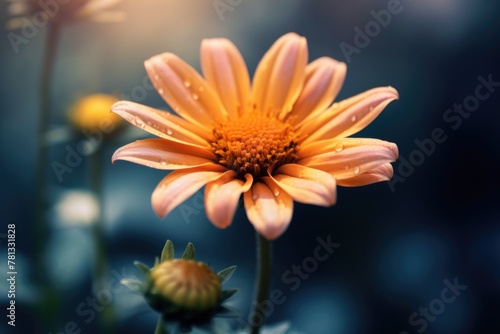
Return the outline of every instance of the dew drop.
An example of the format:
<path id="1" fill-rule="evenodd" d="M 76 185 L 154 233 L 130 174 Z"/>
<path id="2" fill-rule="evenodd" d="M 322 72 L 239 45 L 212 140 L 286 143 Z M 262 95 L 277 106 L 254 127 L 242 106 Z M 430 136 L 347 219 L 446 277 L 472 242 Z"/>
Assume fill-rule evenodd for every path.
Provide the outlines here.
<path id="1" fill-rule="evenodd" d="M 160 164 L 164 166 L 168 164 L 167 163 L 165 160 L 160 160 Z"/>
<path id="2" fill-rule="evenodd" d="M 184 86 L 187 88 L 191 87 L 191 83 L 189 81 L 185 80 L 184 82 Z"/>
<path id="3" fill-rule="evenodd" d="M 277 196 L 281 195 L 280 194 L 280 192 L 278 188 L 277 187 L 274 191 L 274 195 Z"/>
<path id="4" fill-rule="evenodd" d="M 158 90 L 159 94 L 164 94 L 164 89 L 163 88 L 159 88 Z"/>
<path id="5" fill-rule="evenodd" d="M 353 174 L 357 174 L 356 175 L 360 173 L 360 168 L 358 167 L 356 167 L 353 172 L 355 173 Z"/>
<path id="6" fill-rule="evenodd" d="M 259 197 L 259 195 L 257 194 L 253 194 L 252 198 L 254 201 L 258 199 Z"/>
<path id="7" fill-rule="evenodd" d="M 346 164 L 345 167 L 346 170 L 350 168 L 350 165 L 348 164 Z"/>
<path id="8" fill-rule="evenodd" d="M 194 100 L 198 100 L 199 98 L 199 96 L 198 95 L 193 93 L 192 96 Z"/>
<path id="9" fill-rule="evenodd" d="M 134 121 L 135 125 L 136 125 L 142 129 L 146 126 L 145 125 L 143 121 L 138 117 L 136 117 Z"/>
<path id="10" fill-rule="evenodd" d="M 355 116 L 354 114 L 351 118 L 351 121 L 354 122 L 357 120 L 356 114 Z"/>
<path id="11" fill-rule="evenodd" d="M 374 108 L 372 105 L 369 109 L 370 113 Z"/>
<path id="12" fill-rule="evenodd" d="M 155 75 L 154 78 L 155 80 L 159 80 L 159 76 L 157 75 Z"/>
<path id="13" fill-rule="evenodd" d="M 173 133 L 172 129 L 168 128 L 167 129 L 166 131 L 167 135 L 171 136 Z"/>
<path id="14" fill-rule="evenodd" d="M 345 146 L 341 143 L 337 143 L 335 146 L 335 151 L 338 152 L 342 151 L 344 147 Z"/>
<path id="15" fill-rule="evenodd" d="M 202 92 L 206 89 L 202 86 L 199 86 L 198 90 L 200 91 L 198 92 Z"/>

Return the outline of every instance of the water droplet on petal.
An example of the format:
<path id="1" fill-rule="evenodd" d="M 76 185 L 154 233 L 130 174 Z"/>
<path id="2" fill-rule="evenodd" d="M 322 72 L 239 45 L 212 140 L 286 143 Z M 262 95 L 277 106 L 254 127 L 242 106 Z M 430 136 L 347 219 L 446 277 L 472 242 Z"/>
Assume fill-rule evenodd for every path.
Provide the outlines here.
<path id="1" fill-rule="evenodd" d="M 163 88 L 159 88 L 158 90 L 159 94 L 163 94 L 164 93 L 164 89 Z"/>
<path id="2" fill-rule="evenodd" d="M 198 100 L 199 98 L 199 96 L 198 95 L 193 93 L 192 96 L 194 100 Z"/>
<path id="3" fill-rule="evenodd" d="M 198 92 L 202 92 L 206 89 L 202 86 L 199 86 L 198 90 L 200 91 Z"/>
<path id="4" fill-rule="evenodd" d="M 164 166 L 168 164 L 167 163 L 165 160 L 160 160 L 160 164 Z"/>
<path id="5" fill-rule="evenodd" d="M 254 201 L 258 199 L 259 195 L 257 194 L 253 194 L 252 198 Z"/>
<path id="6" fill-rule="evenodd" d="M 172 129 L 168 128 L 166 131 L 167 135 L 171 136 L 173 133 Z"/>
<path id="7" fill-rule="evenodd" d="M 191 83 L 187 80 L 184 81 L 184 86 L 187 88 L 191 87 Z"/>
<path id="8" fill-rule="evenodd" d="M 356 167 L 353 172 L 355 173 L 353 174 L 359 174 L 360 172 L 360 168 L 358 167 Z"/>
<path id="9" fill-rule="evenodd" d="M 344 147 L 345 146 L 341 143 L 337 143 L 335 146 L 335 151 L 338 152 L 342 151 Z"/>
<path id="10" fill-rule="evenodd" d="M 134 121 L 135 125 L 141 128 L 142 130 L 145 126 L 145 125 L 143 121 L 143 120 L 138 117 L 136 117 Z"/>
<path id="11" fill-rule="evenodd" d="M 354 114 L 351 118 L 351 121 L 354 122 L 357 120 L 356 114 L 355 116 Z"/>
<path id="12" fill-rule="evenodd" d="M 374 108 L 372 105 L 369 109 L 370 113 Z"/>
<path id="13" fill-rule="evenodd" d="M 274 195 L 277 196 L 279 196 L 280 192 L 280 191 L 277 187 L 274 191 Z"/>
<path id="14" fill-rule="evenodd" d="M 348 165 L 347 163 L 345 166 L 345 169 L 349 169 L 350 167 L 349 163 Z"/>

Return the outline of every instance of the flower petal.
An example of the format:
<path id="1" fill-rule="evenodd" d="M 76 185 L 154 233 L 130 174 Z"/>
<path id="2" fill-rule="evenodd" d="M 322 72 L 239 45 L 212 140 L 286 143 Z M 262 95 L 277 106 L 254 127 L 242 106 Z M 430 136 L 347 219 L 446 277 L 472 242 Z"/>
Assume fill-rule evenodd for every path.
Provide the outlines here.
<path id="1" fill-rule="evenodd" d="M 264 177 L 260 179 L 265 182 L 256 182 L 248 191 L 244 193 L 244 203 L 247 215 L 257 232 L 269 240 L 273 240 L 280 236 L 287 228 L 291 220 L 293 212 L 293 199 L 285 191 L 281 191 L 278 185 L 270 177 Z"/>
<path id="2" fill-rule="evenodd" d="M 111 111 L 119 115 L 132 124 L 156 136 L 181 143 L 195 145 L 202 147 L 209 147 L 208 141 L 211 137 L 211 133 L 205 129 L 197 126 L 177 116 L 170 113 L 132 102 L 126 101 L 119 101 L 112 106 Z"/>
<path id="3" fill-rule="evenodd" d="M 398 150 L 396 145 L 391 142 L 386 145 L 374 145 L 356 146 L 343 150 L 339 152 L 335 151 L 320 154 L 299 160 L 297 163 L 305 166 L 322 170 L 331 174 L 338 180 L 349 178 L 362 174 L 376 167 L 396 160 L 398 156 Z"/>
<path id="4" fill-rule="evenodd" d="M 162 218 L 172 211 L 177 206 L 184 201 L 209 182 L 218 178 L 226 169 L 219 165 L 212 165 L 210 166 L 201 166 L 188 169 L 174 171 L 167 175 L 157 186 L 152 195 L 152 206 L 157 215 Z"/>
<path id="5" fill-rule="evenodd" d="M 236 178 L 236 173 L 232 170 L 224 173 L 217 179 L 207 184 L 205 188 L 205 209 L 208 219 L 216 226 L 220 228 L 225 228 L 230 225 L 234 217 L 241 194 L 249 190 L 253 182 L 253 178 L 251 174 L 245 174 L 246 182 Z"/>
<path id="6" fill-rule="evenodd" d="M 303 203 L 324 206 L 329 206 L 334 204 L 336 200 L 336 183 L 334 177 L 323 171 L 306 167 L 296 164 L 285 164 L 278 169 L 272 177 L 280 187 L 290 195 L 295 201 Z"/>
<path id="7" fill-rule="evenodd" d="M 337 184 L 341 186 L 350 187 L 355 187 L 367 185 L 383 181 L 387 181 L 391 179 L 393 175 L 393 168 L 390 163 L 386 163 L 370 170 L 362 174 L 346 179 L 338 180 Z"/>
<path id="8" fill-rule="evenodd" d="M 369 138 L 360 138 L 351 137 L 347 138 L 343 138 L 327 139 L 309 143 L 300 146 L 300 148 L 297 154 L 298 160 L 321 154 L 331 152 L 340 152 L 346 149 L 355 147 L 360 146 L 382 146 L 386 147 L 390 149 L 394 149 L 395 144 L 387 141 L 377 139 Z M 397 146 L 395 149 L 397 150 Z"/>
<path id="9" fill-rule="evenodd" d="M 243 59 L 237 48 L 227 39 L 222 38 L 218 39 L 206 39 L 202 41 L 201 50 L 201 65 L 205 78 L 212 86 L 217 93 L 225 107 L 231 117 L 235 117 L 244 112 L 247 107 L 249 101 L 250 87 L 250 80 L 247 68 Z"/>
<path id="10" fill-rule="evenodd" d="M 159 55 L 154 56 L 145 62 L 145 67 L 150 78 L 159 93 L 164 99 L 173 109 L 177 113 L 184 118 L 209 130 L 214 121 L 226 119 L 227 113 L 219 98 L 210 85 L 189 65 L 175 55 L 170 53 L 164 53 Z"/>
<path id="11" fill-rule="evenodd" d="M 154 138 L 150 139 L 139 140 L 119 148 L 114 154 L 112 158 L 112 162 L 119 160 L 124 160 L 154 168 L 166 170 L 181 169 L 204 165 L 212 165 L 216 164 L 214 154 L 209 150 L 204 150 L 196 147 L 192 147 L 175 142 L 171 142 L 161 138 Z"/>
<path id="12" fill-rule="evenodd" d="M 277 40 L 263 57 L 256 70 L 252 86 L 252 100 L 258 110 L 266 113 L 271 112 L 281 116 L 289 112 L 292 108 L 303 86 L 308 55 L 306 39 L 294 33 L 288 33 Z"/>
<path id="13" fill-rule="evenodd" d="M 337 61 L 328 57 L 322 57 L 308 64 L 306 68 L 305 82 L 301 92 L 290 113 L 290 116 L 297 116 L 296 123 L 299 128 L 302 121 L 316 117 L 316 113 L 324 111 L 334 100 L 340 90 L 345 78 L 347 67 L 345 63 Z"/>
<path id="14" fill-rule="evenodd" d="M 308 136 L 303 142 L 304 144 L 323 139 L 339 137 L 346 137 L 361 130 L 374 120 L 390 102 L 398 98 L 398 93 L 393 87 L 381 87 L 369 90 L 348 99 L 335 103 L 328 109 L 303 125 L 300 130 L 304 134 Z"/>

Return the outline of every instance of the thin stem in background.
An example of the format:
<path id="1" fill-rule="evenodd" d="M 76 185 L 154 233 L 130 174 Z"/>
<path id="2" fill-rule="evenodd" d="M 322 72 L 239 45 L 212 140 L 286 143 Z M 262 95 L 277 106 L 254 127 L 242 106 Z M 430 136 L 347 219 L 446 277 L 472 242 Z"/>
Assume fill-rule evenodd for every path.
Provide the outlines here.
<path id="1" fill-rule="evenodd" d="M 89 157 L 90 188 L 96 199 L 99 205 L 98 219 L 92 224 L 92 232 L 95 245 L 94 274 L 94 288 L 98 291 L 108 288 L 107 261 L 106 238 L 104 228 L 104 221 L 103 208 L 104 206 L 102 192 L 102 172 L 103 168 L 102 161 L 102 155 L 105 147 L 101 147 Z M 111 303 L 103 306 L 102 312 L 100 313 L 101 319 L 102 332 L 109 334 L 114 333 L 114 327 L 115 319 Z"/>
<path id="2" fill-rule="evenodd" d="M 160 314 L 160 316 L 158 320 L 157 325 L 155 330 L 155 334 L 168 334 L 164 327 L 164 323 L 163 318 Z"/>
<path id="3" fill-rule="evenodd" d="M 57 322 L 56 318 L 58 314 L 59 304 L 59 298 L 57 290 L 51 283 L 47 275 L 49 269 L 45 267 L 44 258 L 48 236 L 48 223 L 46 219 L 46 211 L 48 204 L 48 189 L 47 185 L 48 159 L 49 148 L 45 141 L 45 137 L 49 128 L 51 104 L 51 99 L 50 95 L 53 70 L 61 27 L 56 22 L 49 22 L 46 34 L 46 41 L 42 63 L 42 68 L 39 91 L 40 105 L 39 121 L 37 132 L 37 154 L 35 176 L 35 249 L 34 259 L 35 261 L 35 278 L 38 285 L 42 290 L 42 296 L 39 311 L 41 322 L 46 324 L 51 329 Z"/>
<path id="4" fill-rule="evenodd" d="M 271 276 L 271 243 L 264 237 L 257 233 L 257 278 L 254 301 L 253 302 L 253 310 L 250 317 L 251 327 L 251 334 L 258 334 L 265 321 L 265 315 L 259 310 L 259 306 L 268 299 Z"/>

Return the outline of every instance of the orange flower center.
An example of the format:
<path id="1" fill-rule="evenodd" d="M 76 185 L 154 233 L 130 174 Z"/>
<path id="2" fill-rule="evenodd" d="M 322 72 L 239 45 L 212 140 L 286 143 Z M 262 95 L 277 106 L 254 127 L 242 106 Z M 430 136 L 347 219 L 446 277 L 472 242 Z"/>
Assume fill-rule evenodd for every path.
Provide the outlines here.
<path id="1" fill-rule="evenodd" d="M 289 163 L 293 163 L 296 159 L 297 146 L 298 138 L 289 120 L 283 121 L 272 115 L 265 115 L 254 111 L 245 115 L 235 120 L 230 120 L 216 125 L 213 131 L 214 139 L 212 143 L 212 148 L 219 160 L 219 163 L 227 168 L 235 171 L 242 179 L 247 172 L 251 174 L 257 179 L 266 175 L 269 167 L 275 169 L 284 164 Z"/>

